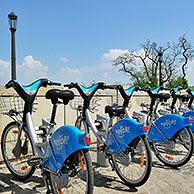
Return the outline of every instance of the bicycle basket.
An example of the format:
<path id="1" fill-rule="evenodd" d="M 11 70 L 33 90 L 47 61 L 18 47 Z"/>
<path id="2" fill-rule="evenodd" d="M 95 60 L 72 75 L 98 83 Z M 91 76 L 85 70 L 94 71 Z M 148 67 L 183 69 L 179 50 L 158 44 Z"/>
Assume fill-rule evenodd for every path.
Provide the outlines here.
<path id="1" fill-rule="evenodd" d="M 107 105 L 113 106 L 111 105 L 117 105 L 122 106 L 124 101 L 124 100 L 120 93 L 117 93 L 113 95 L 107 95 L 106 100 L 107 98 Z M 128 109 L 131 109 L 132 106 L 131 101 L 130 99 L 128 106 Z"/>
<path id="2" fill-rule="evenodd" d="M 17 113 L 15 114 L 22 113 L 24 109 L 24 102 L 21 97 L 18 96 L 14 94 L 1 94 L 0 97 L 0 113 L 2 114 L 6 114 L 11 115 Z"/>
<path id="3" fill-rule="evenodd" d="M 90 106 L 89 110 L 92 112 L 95 112 L 99 110 L 100 103 L 99 102 L 101 99 L 102 98 L 98 95 L 93 95 L 95 96 L 91 99 Z M 70 102 L 70 107 L 74 110 L 79 110 L 81 106 L 82 108 L 83 104 L 83 100 L 81 96 L 76 96 L 73 98 L 75 99 Z"/>

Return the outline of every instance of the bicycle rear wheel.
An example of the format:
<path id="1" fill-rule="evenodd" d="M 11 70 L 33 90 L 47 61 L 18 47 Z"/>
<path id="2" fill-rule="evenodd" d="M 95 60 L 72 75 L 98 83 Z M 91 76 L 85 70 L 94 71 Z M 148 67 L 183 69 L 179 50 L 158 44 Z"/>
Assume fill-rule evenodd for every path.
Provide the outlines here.
<path id="1" fill-rule="evenodd" d="M 71 155 L 64 163 L 61 172 L 62 170 L 62 176 L 58 176 L 52 173 L 50 173 L 50 181 L 52 192 L 55 194 L 69 193 L 92 194 L 94 185 L 93 172 L 92 164 L 90 156 L 88 150 L 79 150 Z"/>
<path id="2" fill-rule="evenodd" d="M 128 161 L 120 156 L 112 155 L 112 161 L 118 175 L 125 184 L 129 186 L 136 187 L 143 185 L 148 179 L 150 175 L 151 171 L 152 163 L 151 153 L 147 139 L 145 136 L 139 136 L 134 139 L 128 146 L 125 152 L 128 157 Z"/>
<path id="3" fill-rule="evenodd" d="M 24 130 L 21 131 L 21 136 L 19 142 L 18 140 L 19 128 L 17 122 L 10 122 L 4 129 L 2 134 L 1 143 L 1 148 L 3 157 L 6 165 L 10 172 L 18 179 L 22 181 L 28 178 L 33 174 L 35 170 L 35 166 L 29 166 L 27 162 L 27 161 L 31 156 L 35 155 L 34 149 L 28 133 Z"/>
<path id="4" fill-rule="evenodd" d="M 161 162 L 170 167 L 176 168 L 181 166 L 185 164 L 191 159 L 193 152 L 193 145 L 194 147 L 193 140 L 193 136 L 191 130 L 188 128 L 183 128 L 171 138 L 170 143 L 163 142 L 153 143 L 152 142 L 152 147 L 156 155 L 156 156 Z"/>

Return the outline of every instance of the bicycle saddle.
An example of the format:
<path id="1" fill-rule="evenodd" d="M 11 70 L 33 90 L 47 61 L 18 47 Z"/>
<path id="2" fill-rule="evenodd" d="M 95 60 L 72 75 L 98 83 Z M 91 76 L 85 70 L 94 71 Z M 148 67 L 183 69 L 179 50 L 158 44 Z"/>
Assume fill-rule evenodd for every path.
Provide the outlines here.
<path id="1" fill-rule="evenodd" d="M 120 116 L 121 114 L 125 113 L 125 109 L 124 106 L 120 106 L 116 105 L 110 106 L 109 105 L 105 107 L 105 113 L 108 113 L 110 117 L 116 116 Z"/>
<path id="2" fill-rule="evenodd" d="M 182 94 L 184 95 L 180 95 L 179 98 L 180 99 L 184 102 L 188 102 L 190 98 L 191 98 L 193 97 L 189 94 Z"/>
<path id="3" fill-rule="evenodd" d="M 166 93 L 159 93 L 158 95 L 157 93 L 157 98 L 161 99 L 160 100 L 160 102 L 164 102 L 162 101 L 166 102 L 170 97 L 170 94 Z"/>
<path id="4" fill-rule="evenodd" d="M 74 93 L 72 91 L 68 90 L 50 89 L 52 90 L 47 91 L 46 95 L 46 99 L 51 99 L 52 103 L 55 104 L 58 102 L 58 99 L 62 99 L 64 104 L 67 105 L 69 101 L 69 100 L 73 100 L 74 98 Z"/>

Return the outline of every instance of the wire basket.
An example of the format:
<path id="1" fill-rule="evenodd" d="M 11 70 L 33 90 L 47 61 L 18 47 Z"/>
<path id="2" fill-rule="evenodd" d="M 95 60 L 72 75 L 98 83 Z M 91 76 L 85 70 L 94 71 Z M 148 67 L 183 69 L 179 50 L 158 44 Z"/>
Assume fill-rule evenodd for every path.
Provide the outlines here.
<path id="1" fill-rule="evenodd" d="M 89 109 L 91 112 L 95 112 L 99 110 L 100 105 L 99 100 L 100 102 L 101 98 L 99 95 L 95 95 L 91 100 Z M 74 100 L 70 101 L 70 107 L 74 110 L 79 110 L 81 106 L 82 108 L 83 104 L 83 100 L 81 96 L 76 96 L 75 95 Z"/>
<path id="2" fill-rule="evenodd" d="M 3 114 L 10 114 L 11 112 L 14 113 L 22 113 L 24 109 L 24 102 L 21 97 L 14 94 L 4 94 L 0 95 L 0 113 Z"/>
<path id="3" fill-rule="evenodd" d="M 115 92 L 117 93 L 111 95 L 107 95 L 106 99 L 107 103 L 107 105 L 113 106 L 111 105 L 117 105 L 122 106 L 124 102 L 124 100 L 119 91 Z M 129 110 L 132 106 L 131 101 L 131 100 L 130 101 L 128 105 Z"/>
<path id="4" fill-rule="evenodd" d="M 77 110 L 79 106 L 83 106 L 83 100 L 81 96 L 74 96 L 74 98 L 71 102 L 70 100 L 70 104 L 69 102 L 70 106 L 73 110 Z"/>

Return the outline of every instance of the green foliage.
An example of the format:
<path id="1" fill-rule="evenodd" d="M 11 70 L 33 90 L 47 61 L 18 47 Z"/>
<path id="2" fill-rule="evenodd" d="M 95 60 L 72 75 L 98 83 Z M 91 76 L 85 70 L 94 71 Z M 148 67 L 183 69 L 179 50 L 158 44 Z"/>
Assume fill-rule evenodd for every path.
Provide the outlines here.
<path id="1" fill-rule="evenodd" d="M 166 84 L 166 87 L 171 88 L 177 88 L 175 87 L 180 86 L 184 88 L 188 88 L 189 87 L 188 82 L 188 80 L 180 76 L 176 79 L 173 79 L 171 82 Z"/>

